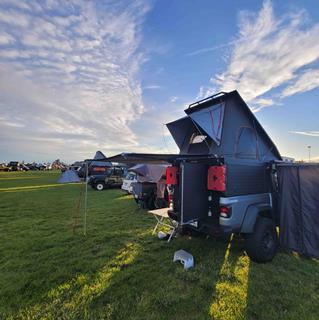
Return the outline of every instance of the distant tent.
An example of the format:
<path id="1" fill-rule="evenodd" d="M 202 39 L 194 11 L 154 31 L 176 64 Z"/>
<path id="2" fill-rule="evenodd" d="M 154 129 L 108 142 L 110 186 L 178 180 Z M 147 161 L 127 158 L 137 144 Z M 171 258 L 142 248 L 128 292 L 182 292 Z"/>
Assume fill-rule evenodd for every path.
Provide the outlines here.
<path id="1" fill-rule="evenodd" d="M 79 182 L 81 181 L 79 177 L 75 171 L 71 170 L 65 170 L 61 175 L 58 181 L 58 183 L 70 183 Z"/>
<path id="2" fill-rule="evenodd" d="M 112 163 L 110 162 L 100 161 L 102 160 L 106 158 L 106 157 L 101 151 L 97 151 L 93 159 L 96 161 L 91 161 L 89 165 L 92 166 L 107 167 L 111 167 L 112 165 Z"/>
<path id="3" fill-rule="evenodd" d="M 102 160 L 106 158 L 106 157 L 101 151 L 97 151 L 94 157 L 94 160 Z"/>

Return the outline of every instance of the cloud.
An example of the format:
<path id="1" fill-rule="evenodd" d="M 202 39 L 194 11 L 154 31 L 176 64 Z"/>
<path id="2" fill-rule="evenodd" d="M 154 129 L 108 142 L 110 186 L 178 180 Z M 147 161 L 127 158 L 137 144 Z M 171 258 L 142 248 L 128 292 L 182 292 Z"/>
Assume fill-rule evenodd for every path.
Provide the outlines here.
<path id="1" fill-rule="evenodd" d="M 277 106 L 282 105 L 282 103 L 281 101 L 270 98 L 256 98 L 250 101 L 250 107 L 253 113 L 254 111 L 254 113 L 258 112 L 264 108 L 267 107 L 276 105 Z"/>
<path id="2" fill-rule="evenodd" d="M 163 87 L 159 85 L 147 85 L 149 86 L 145 86 L 144 85 L 143 90 L 153 90 L 160 89 Z"/>
<path id="3" fill-rule="evenodd" d="M 289 131 L 290 133 L 302 135 L 315 137 L 319 137 L 319 131 Z"/>
<path id="4" fill-rule="evenodd" d="M 174 96 L 170 98 L 170 100 L 172 103 L 176 102 L 179 98 L 180 97 Z"/>
<path id="5" fill-rule="evenodd" d="M 119 1 L 115 3 L 79 1 L 34 1 L 20 7 L 17 1 L 0 3 L 0 44 L 4 44 L 0 48 L 0 106 L 1 110 L 0 129 L 3 137 L 0 142 L 0 153 L 4 155 L 14 149 L 19 149 L 26 154 L 34 153 L 31 159 L 36 159 L 36 155 L 50 157 L 64 156 L 65 160 L 88 157 L 97 149 L 113 152 L 133 149 L 139 145 L 139 139 L 131 128 L 132 124 L 143 115 L 142 89 L 138 76 L 144 57 L 139 48 L 141 40 L 141 28 L 145 15 L 149 9 L 149 2 L 140 0 L 134 1 Z"/>
<path id="6" fill-rule="evenodd" d="M 282 95 L 284 97 L 290 96 L 295 94 L 298 93 L 309 91 L 319 86 L 319 69 L 311 69 L 304 72 L 299 76 L 297 78 L 294 82 L 294 83 L 288 86 L 283 90 Z"/>
<path id="7" fill-rule="evenodd" d="M 245 11 L 240 13 L 239 26 L 239 31 L 233 45 L 226 70 L 212 77 L 211 86 L 207 91 L 229 91 L 237 89 L 247 102 L 265 99 L 264 94 L 272 94 L 274 89 L 280 90 L 280 86 L 289 85 L 283 90 L 282 97 L 304 91 L 318 86 L 318 81 L 313 81 L 311 85 L 304 83 L 310 80 L 303 69 L 319 60 L 319 44 L 318 40 L 319 28 L 319 23 L 312 23 L 303 9 L 296 12 L 291 12 L 279 17 L 275 16 L 271 2 L 265 1 L 261 10 L 257 13 Z M 291 85 L 291 81 L 297 81 Z"/>
<path id="8" fill-rule="evenodd" d="M 196 56 L 202 54 L 203 54 L 214 51 L 227 47 L 228 47 L 235 43 L 232 41 L 229 42 L 225 44 L 222 44 L 210 47 L 204 48 L 187 53 L 185 56 L 191 56 L 189 57 Z"/>
<path id="9" fill-rule="evenodd" d="M 0 12 L 0 21 L 5 27 L 7 26 L 12 27 L 16 26 L 17 27 L 21 27 L 25 28 L 28 27 L 30 22 L 29 17 L 21 13 L 17 12 L 13 10 L 8 10 L 7 12 L 1 11 Z"/>
<path id="10" fill-rule="evenodd" d="M 7 32 L 0 31 L 0 45 L 6 45 L 14 43 L 14 39 L 10 34 L 6 33 Z"/>

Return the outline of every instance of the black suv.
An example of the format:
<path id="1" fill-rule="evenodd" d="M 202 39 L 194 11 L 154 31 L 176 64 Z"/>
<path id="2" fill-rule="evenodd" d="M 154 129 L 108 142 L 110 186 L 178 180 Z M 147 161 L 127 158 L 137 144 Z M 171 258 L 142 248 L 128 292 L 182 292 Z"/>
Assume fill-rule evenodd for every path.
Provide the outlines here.
<path id="1" fill-rule="evenodd" d="M 105 174 L 93 175 L 91 175 L 88 181 L 88 184 L 94 189 L 98 191 L 101 191 L 106 188 L 115 187 L 121 187 L 123 180 L 127 173 L 127 167 L 115 166 L 114 167 L 110 167 L 106 170 Z"/>

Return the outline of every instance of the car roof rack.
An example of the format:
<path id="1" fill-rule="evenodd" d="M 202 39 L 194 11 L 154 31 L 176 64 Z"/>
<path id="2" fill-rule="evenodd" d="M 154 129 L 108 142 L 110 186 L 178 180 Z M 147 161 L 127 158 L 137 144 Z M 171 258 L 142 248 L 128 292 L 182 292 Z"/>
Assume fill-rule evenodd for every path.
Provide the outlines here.
<path id="1" fill-rule="evenodd" d="M 198 105 L 209 100 L 211 100 L 219 96 L 225 95 L 229 92 L 220 91 L 222 92 L 219 92 L 215 94 L 200 100 L 190 104 L 188 108 L 190 108 L 196 105 Z"/>

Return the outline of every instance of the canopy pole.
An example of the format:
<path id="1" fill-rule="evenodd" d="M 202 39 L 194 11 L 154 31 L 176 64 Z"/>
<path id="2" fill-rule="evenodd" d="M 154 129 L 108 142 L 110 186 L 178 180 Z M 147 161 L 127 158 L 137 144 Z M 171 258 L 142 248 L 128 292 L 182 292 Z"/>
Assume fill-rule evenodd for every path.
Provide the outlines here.
<path id="1" fill-rule="evenodd" d="M 86 167 L 85 182 L 86 186 L 85 187 L 85 194 L 84 211 L 84 234 L 86 237 L 87 225 L 87 200 L 88 184 L 88 163 L 86 160 Z"/>

